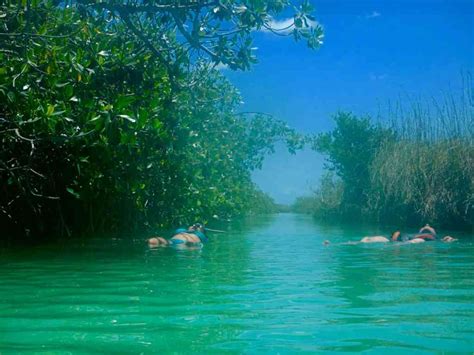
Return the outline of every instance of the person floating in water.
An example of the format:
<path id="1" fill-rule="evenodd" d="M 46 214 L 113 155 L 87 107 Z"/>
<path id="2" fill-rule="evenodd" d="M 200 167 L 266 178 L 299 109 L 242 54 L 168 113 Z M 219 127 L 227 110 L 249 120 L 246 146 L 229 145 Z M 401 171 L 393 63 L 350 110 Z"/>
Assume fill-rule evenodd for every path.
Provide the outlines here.
<path id="1" fill-rule="evenodd" d="M 457 241 L 459 239 L 454 238 L 450 236 L 446 236 L 442 238 L 442 241 L 448 243 Z"/>
<path id="2" fill-rule="evenodd" d="M 390 239 L 385 236 L 366 236 L 362 238 L 359 242 L 362 243 L 385 243 L 396 240 L 396 239 L 400 233 L 399 231 L 394 231 L 396 232 L 393 232 L 390 238 Z"/>
<path id="3" fill-rule="evenodd" d="M 396 230 L 398 231 L 393 232 L 390 237 L 380 235 L 374 236 L 367 236 L 363 237 L 360 241 L 351 241 L 343 243 L 341 244 L 350 244 L 371 243 L 387 243 L 391 241 L 396 241 L 400 238 L 401 234 L 400 231 Z M 329 245 L 331 241 L 327 240 L 326 240 L 322 243 L 325 245 Z"/>
<path id="4" fill-rule="evenodd" d="M 413 244 L 420 243 L 427 241 L 432 241 L 437 239 L 437 235 L 435 229 L 428 224 L 420 229 L 418 233 L 410 236 L 402 233 L 398 230 L 392 233 L 390 240 L 383 236 L 377 236 L 365 237 L 361 239 L 360 243 L 365 243 L 394 242 L 401 242 Z M 443 238 L 443 241 L 446 241 L 450 238 Z"/>
<path id="5" fill-rule="evenodd" d="M 428 224 L 420 229 L 418 233 L 410 236 L 410 235 L 403 234 L 398 230 L 392 233 L 389 240 L 389 237 L 378 235 L 380 236 L 368 236 L 364 237 L 359 241 L 354 241 L 343 243 L 341 244 L 349 244 L 372 243 L 380 243 L 397 242 L 401 242 L 407 244 L 413 244 L 422 243 L 426 241 L 433 241 L 437 239 L 437 235 L 435 229 Z M 453 242 L 459 240 L 450 236 L 445 236 L 440 240 L 447 243 Z M 326 240 L 322 243 L 325 245 L 329 245 L 331 241 Z"/>
<path id="6" fill-rule="evenodd" d="M 419 230 L 419 234 L 418 234 L 413 237 L 418 238 L 420 238 L 426 241 L 430 241 L 437 240 L 438 236 L 436 230 L 428 224 L 427 224 Z M 459 240 L 450 236 L 445 236 L 440 240 L 447 243 L 453 242 Z"/>
<path id="7" fill-rule="evenodd" d="M 181 228 L 176 230 L 173 235 L 169 240 L 159 236 L 153 237 L 148 240 L 149 247 L 170 246 L 183 244 L 184 245 L 196 245 L 202 243 L 206 243 L 208 240 L 205 227 L 200 223 L 196 223 L 186 228 Z"/>
<path id="8" fill-rule="evenodd" d="M 422 239 L 425 241 L 433 241 L 437 239 L 437 234 L 435 229 L 428 224 L 427 224 L 419 230 L 418 234 L 416 234 L 411 238 L 409 239 Z"/>
<path id="9" fill-rule="evenodd" d="M 391 234 L 390 238 L 389 238 L 385 236 L 368 236 L 364 237 L 358 242 L 356 243 L 382 243 L 395 242 L 416 243 L 423 242 L 422 240 L 418 238 L 414 238 L 410 239 L 407 235 L 402 235 L 402 234 L 398 229 Z"/>
<path id="10" fill-rule="evenodd" d="M 399 242 L 413 244 L 419 243 L 423 243 L 425 240 L 421 238 L 417 238 L 416 236 L 411 237 L 405 234 L 401 235 L 403 234 L 399 231 L 397 231 L 393 233 L 391 241 L 394 242 Z"/>

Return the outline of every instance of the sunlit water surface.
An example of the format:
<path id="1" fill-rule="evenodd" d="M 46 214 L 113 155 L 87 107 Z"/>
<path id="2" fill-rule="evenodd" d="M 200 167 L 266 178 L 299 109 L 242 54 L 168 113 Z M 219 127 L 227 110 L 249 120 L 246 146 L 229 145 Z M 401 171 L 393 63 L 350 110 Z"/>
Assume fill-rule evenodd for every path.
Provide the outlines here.
<path id="1" fill-rule="evenodd" d="M 135 236 L 116 238 L 96 238 L 61 246 L 36 248 L 20 251 L 7 250 L 0 253 L 0 353 L 36 352 L 129 353 L 171 352 L 230 353 L 353 352 L 391 353 L 400 352 L 474 352 L 474 246 L 471 234 L 452 244 L 434 242 L 415 245 L 340 245 L 336 243 L 357 239 L 376 230 L 321 226 L 305 215 L 281 214 L 252 220 L 238 225 L 228 234 L 210 236 L 213 240 L 201 250 L 149 249 L 143 239 Z M 326 238 L 333 242 L 328 247 L 321 244 Z"/>

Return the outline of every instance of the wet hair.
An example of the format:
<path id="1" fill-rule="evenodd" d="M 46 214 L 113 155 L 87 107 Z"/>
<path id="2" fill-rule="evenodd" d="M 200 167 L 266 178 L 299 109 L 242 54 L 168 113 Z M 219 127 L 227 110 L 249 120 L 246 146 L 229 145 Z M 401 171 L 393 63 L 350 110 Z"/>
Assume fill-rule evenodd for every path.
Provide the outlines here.
<path id="1" fill-rule="evenodd" d="M 444 236 L 442 239 L 442 241 L 447 242 L 451 242 L 459 240 L 457 239 L 452 237 L 447 235 L 448 236 Z"/>

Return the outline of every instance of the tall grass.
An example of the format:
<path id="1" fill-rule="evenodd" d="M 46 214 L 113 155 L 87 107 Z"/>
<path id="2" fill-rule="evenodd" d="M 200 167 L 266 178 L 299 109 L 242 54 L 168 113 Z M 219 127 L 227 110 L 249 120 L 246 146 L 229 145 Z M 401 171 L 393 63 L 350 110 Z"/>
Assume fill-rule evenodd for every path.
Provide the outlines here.
<path id="1" fill-rule="evenodd" d="M 447 92 L 441 100 L 434 97 L 427 101 L 408 96 L 404 97 L 400 97 L 396 103 L 389 103 L 387 114 L 379 114 L 377 121 L 381 124 L 390 128 L 395 132 L 400 139 L 413 140 L 427 142 L 436 142 L 441 140 L 461 138 L 473 141 L 474 133 L 474 90 L 472 74 L 468 72 L 462 75 L 462 82 L 461 89 L 455 92 Z"/>
<path id="2" fill-rule="evenodd" d="M 335 117 L 336 129 L 315 138 L 315 149 L 328 156 L 329 167 L 336 174 L 323 177 L 311 200 L 302 200 L 306 209 L 309 205 L 315 216 L 322 219 L 350 220 L 373 219 L 386 224 L 399 223 L 400 227 L 428 223 L 441 227 L 464 229 L 474 227 L 474 97 L 472 75 L 468 73 L 463 76 L 463 89 L 457 94 L 449 93 L 440 100 L 427 100 L 407 98 L 389 106 L 387 114 L 379 116 L 375 123 L 346 113 Z"/>
<path id="3" fill-rule="evenodd" d="M 384 144 L 378 152 L 371 166 L 371 188 L 368 208 L 381 218 L 399 219 L 408 222 L 417 222 L 428 221 L 441 225 L 452 226 L 473 225 L 472 212 L 474 204 L 474 146 L 461 139 L 441 140 L 434 143 L 425 143 L 403 140 Z"/>
<path id="4" fill-rule="evenodd" d="M 442 102 L 433 100 L 427 104 L 420 101 L 409 100 L 408 107 L 406 102 L 398 104 L 391 109 L 388 121 L 384 122 L 395 132 L 395 140 L 385 141 L 378 150 L 370 168 L 371 176 L 371 189 L 369 193 L 369 209 L 380 218 L 388 218 L 414 222 L 425 221 L 453 227 L 473 226 L 474 190 L 474 96 L 471 76 L 467 73 L 464 77 L 464 88 L 459 96 L 447 95 Z"/>

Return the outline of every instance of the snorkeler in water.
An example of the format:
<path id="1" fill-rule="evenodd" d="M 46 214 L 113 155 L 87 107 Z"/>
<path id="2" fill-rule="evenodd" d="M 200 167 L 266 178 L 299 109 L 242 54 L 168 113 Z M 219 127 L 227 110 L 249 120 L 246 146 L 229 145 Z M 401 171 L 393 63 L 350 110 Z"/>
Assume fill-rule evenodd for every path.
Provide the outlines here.
<path id="1" fill-rule="evenodd" d="M 149 247 L 169 246 L 178 245 L 182 244 L 185 245 L 196 245 L 202 243 L 206 243 L 208 240 L 205 227 L 200 223 L 196 223 L 186 228 L 180 228 L 175 231 L 170 239 L 166 239 L 159 236 L 153 237 L 148 240 Z"/>
<path id="2" fill-rule="evenodd" d="M 427 224 L 419 230 L 418 234 L 413 235 L 410 239 L 422 239 L 426 241 L 432 241 L 437 239 L 437 234 L 435 229 L 428 224 Z"/>
<path id="3" fill-rule="evenodd" d="M 391 241 L 396 241 L 397 239 L 400 235 L 400 231 L 396 230 L 398 231 L 393 232 L 391 236 L 389 237 L 379 235 L 377 236 L 367 236 L 363 237 L 360 241 L 351 241 L 340 244 L 358 244 L 365 243 L 363 244 L 376 243 L 388 243 Z M 325 245 L 329 245 L 331 241 L 327 240 L 326 240 L 322 243 Z"/>
<path id="4" fill-rule="evenodd" d="M 417 237 L 411 238 L 406 234 L 402 234 L 400 231 L 397 231 L 392 234 L 391 242 L 399 242 L 403 243 L 412 244 L 423 243 L 425 240 L 421 238 L 415 238 Z"/>
<path id="5" fill-rule="evenodd" d="M 391 241 L 393 242 L 398 241 L 402 241 L 402 239 L 401 232 L 398 230 L 391 234 L 390 239 L 388 237 L 384 236 L 369 236 L 363 237 L 360 241 L 360 243 L 386 243 Z M 405 241 L 404 237 L 403 241 Z"/>
<path id="6" fill-rule="evenodd" d="M 419 230 L 419 234 L 415 235 L 416 238 L 421 238 L 426 241 L 431 240 L 437 240 L 438 238 L 436 230 L 428 224 L 427 224 Z M 458 241 L 458 239 L 448 235 L 442 238 L 441 241 L 447 243 Z"/>
<path id="7" fill-rule="evenodd" d="M 423 243 L 426 241 L 436 240 L 436 233 L 435 229 L 427 224 L 420 229 L 419 233 L 412 235 L 403 234 L 398 230 L 392 233 L 390 239 L 385 236 L 368 236 L 364 237 L 359 241 L 351 241 L 339 244 L 344 244 L 349 245 L 365 243 L 380 243 L 397 242 L 405 244 L 414 244 Z M 442 242 L 449 243 L 459 240 L 450 236 L 446 236 L 441 239 Z M 328 240 L 324 240 L 322 245 L 328 245 L 332 243 Z"/>
<path id="8" fill-rule="evenodd" d="M 419 230 L 419 233 L 429 233 L 433 235 L 436 235 L 436 233 L 435 229 L 428 224 L 427 224 Z"/>

